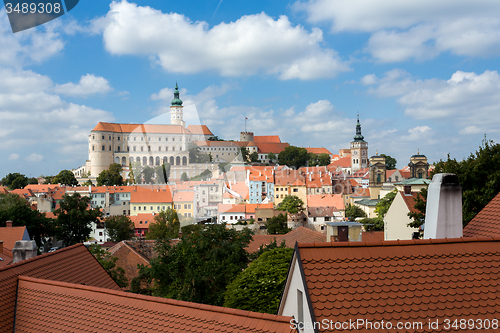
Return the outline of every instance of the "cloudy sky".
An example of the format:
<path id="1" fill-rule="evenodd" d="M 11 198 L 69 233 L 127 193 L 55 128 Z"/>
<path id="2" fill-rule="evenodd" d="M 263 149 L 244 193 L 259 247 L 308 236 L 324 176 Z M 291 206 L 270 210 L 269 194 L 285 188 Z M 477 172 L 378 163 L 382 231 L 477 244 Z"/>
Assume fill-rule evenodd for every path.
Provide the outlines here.
<path id="1" fill-rule="evenodd" d="M 237 140 L 248 116 L 247 129 L 258 135 L 280 135 L 281 140 L 297 146 L 325 147 L 334 153 L 348 146 L 355 133 L 356 114 L 360 115 L 363 133 L 369 144 L 369 154 L 384 153 L 397 158 L 399 167 L 406 165 L 410 156 L 419 150 L 433 162 L 450 155 L 461 160 L 478 148 L 484 137 L 500 142 L 500 77 L 498 70 L 500 51 L 500 2 L 488 0 L 407 0 L 383 0 L 239 1 L 221 0 L 193 1 L 124 1 L 82 0 L 70 13 L 42 26 L 13 34 L 4 8 L 0 10 L 0 153 L 0 178 L 10 172 L 20 172 L 29 176 L 50 175 L 83 165 L 88 156 L 88 134 L 99 121 L 133 123 L 170 121 L 163 114 L 168 111 L 175 83 L 179 84 L 188 124 L 205 123 L 218 137 Z"/>

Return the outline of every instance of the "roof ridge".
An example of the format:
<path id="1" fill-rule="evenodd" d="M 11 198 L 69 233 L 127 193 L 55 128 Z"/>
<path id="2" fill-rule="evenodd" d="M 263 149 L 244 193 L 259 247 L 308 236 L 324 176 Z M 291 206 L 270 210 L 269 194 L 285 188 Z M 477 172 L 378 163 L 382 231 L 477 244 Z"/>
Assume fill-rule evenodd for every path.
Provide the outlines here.
<path id="1" fill-rule="evenodd" d="M 82 243 L 79 243 L 60 249 L 53 252 L 49 252 L 41 254 L 31 258 L 20 261 L 14 264 L 8 265 L 0 268 L 0 272 L 3 270 L 9 269 L 13 267 L 19 266 L 39 259 L 54 255 L 57 253 L 59 253 L 70 250 L 74 248 L 79 247 L 81 246 L 86 248 L 84 244 Z"/>
<path id="2" fill-rule="evenodd" d="M 123 242 L 124 246 L 125 246 L 137 255 L 142 259 L 149 265 L 150 262 L 141 254 L 137 252 L 134 248 L 127 244 L 125 240 Z"/>
<path id="3" fill-rule="evenodd" d="M 136 299 L 147 300 L 154 302 L 186 307 L 196 309 L 222 313 L 252 318 L 284 322 L 289 322 L 289 317 L 282 316 L 264 313 L 253 312 L 245 310 L 236 309 L 204 304 L 166 298 L 160 297 L 149 296 L 99 287 L 84 285 L 51 280 L 42 279 L 19 275 L 17 280 L 22 280 L 30 282 L 56 286 L 72 289 L 78 289 L 103 293 L 111 295 Z"/>
<path id="4" fill-rule="evenodd" d="M 377 241 L 333 242 L 331 242 L 298 243 L 298 248 L 313 248 L 336 247 L 366 247 L 389 246 L 419 245 L 443 244 L 448 243 L 459 243 L 482 242 L 495 242 L 500 241 L 500 237 L 492 236 L 485 236 L 481 237 L 466 237 L 454 238 L 432 239 L 403 240 Z"/>

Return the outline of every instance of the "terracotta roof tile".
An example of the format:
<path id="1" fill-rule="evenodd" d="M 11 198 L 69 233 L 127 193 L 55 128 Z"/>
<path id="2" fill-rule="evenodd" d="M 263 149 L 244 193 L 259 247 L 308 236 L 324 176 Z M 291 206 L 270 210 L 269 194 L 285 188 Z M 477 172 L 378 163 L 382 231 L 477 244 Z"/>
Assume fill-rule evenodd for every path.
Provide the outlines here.
<path id="1" fill-rule="evenodd" d="M 182 134 L 184 133 L 189 134 L 190 132 L 181 125 L 167 125 L 145 124 L 125 124 L 111 123 L 99 122 L 96 126 L 92 131 L 98 131 L 120 133 L 157 133 Z"/>
<path id="2" fill-rule="evenodd" d="M 256 142 L 255 144 L 257 145 L 259 154 L 260 153 L 267 154 L 271 153 L 278 154 L 285 150 L 285 148 L 289 146 L 289 144 L 287 143 L 261 142 Z"/>
<path id="3" fill-rule="evenodd" d="M 328 170 L 334 170 L 338 167 L 347 168 L 351 167 L 351 155 L 347 155 L 347 156 L 340 158 L 327 166 Z"/>
<path id="4" fill-rule="evenodd" d="M 464 228 L 463 233 L 464 237 L 487 236 L 500 236 L 500 193 L 498 193 Z"/>
<path id="5" fill-rule="evenodd" d="M 18 275 L 21 275 L 45 279 L 75 283 L 79 283 L 117 290 L 121 290 L 118 286 L 83 244 L 78 244 L 50 253 L 48 253 L 7 266 L 0 269 L 0 312 L 2 316 L 0 322 L 0 332 L 13 332 L 14 315 L 16 299 L 16 288 Z M 38 305 L 45 306 L 43 300 Z M 47 321 L 48 320 L 43 319 L 36 324 Z M 34 331 L 41 331 L 39 328 Z"/>
<path id="6" fill-rule="evenodd" d="M 213 135 L 213 134 L 206 125 L 188 125 L 187 128 L 187 130 L 194 134 Z"/>
<path id="7" fill-rule="evenodd" d="M 254 136 L 254 140 L 252 140 L 256 143 L 281 143 L 281 141 L 278 135 L 271 135 L 267 136 Z"/>
<path id="8" fill-rule="evenodd" d="M 133 203 L 172 203 L 172 195 L 170 187 L 166 186 L 162 186 L 161 188 L 152 188 L 150 189 L 141 187 L 137 187 L 137 189 L 131 192 L 131 197 L 130 201 L 133 205 Z"/>
<path id="9" fill-rule="evenodd" d="M 251 242 L 249 244 L 246 248 L 247 252 L 249 253 L 253 253 L 257 251 L 258 251 L 261 246 L 265 246 L 271 243 L 275 240 L 278 245 L 282 242 L 281 238 L 282 239 L 284 235 L 253 235 L 252 238 Z"/>
<path id="10" fill-rule="evenodd" d="M 317 148 L 308 147 L 304 147 L 307 151 L 309 153 L 316 154 L 320 154 L 325 153 L 329 155 L 332 155 L 332 153 L 327 149 L 323 147 Z"/>
<path id="11" fill-rule="evenodd" d="M 312 230 L 305 227 L 301 226 L 284 235 L 280 240 L 281 243 L 284 239 L 286 247 L 294 248 L 296 242 L 300 243 L 321 242 L 326 240 L 326 235 L 320 232 Z"/>
<path id="12" fill-rule="evenodd" d="M 199 333 L 220 331 L 227 332 L 294 332 L 290 327 L 290 317 L 267 315 L 245 311 L 141 295 L 82 285 L 23 277 L 19 277 L 19 293 L 16 314 L 16 330 L 23 331 L 43 331 L 47 332 L 64 331 L 120 331 L 177 332 L 195 332 Z"/>
<path id="13" fill-rule="evenodd" d="M 193 202 L 194 200 L 195 192 L 193 191 L 177 191 L 174 195 L 173 201 L 177 203 L 182 202 Z"/>
<path id="14" fill-rule="evenodd" d="M 314 195 L 307 195 L 307 207 L 334 207 L 338 210 L 344 210 L 344 202 L 341 194 L 318 194 Z"/>
<path id="15" fill-rule="evenodd" d="M 357 318 L 395 323 L 400 320 L 424 322 L 424 332 L 434 332 L 425 323 L 431 321 L 458 318 L 475 318 L 490 319 L 497 318 L 500 313 L 500 237 L 450 239 L 329 243 L 298 243 L 298 249 L 316 322 L 333 318 L 339 322 L 348 321 Z M 445 331 L 441 325 L 438 331 Z"/>
<path id="16" fill-rule="evenodd" d="M 29 240 L 29 236 L 27 232 L 26 226 L 15 226 L 11 227 L 0 227 L 0 241 L 4 241 L 3 245 L 4 249 L 11 251 L 14 247 L 16 241 L 25 240 Z"/>
<path id="17" fill-rule="evenodd" d="M 419 192 L 411 192 L 411 195 L 405 195 L 403 191 L 400 191 L 400 193 L 403 199 L 406 204 L 409 211 L 413 213 L 419 212 L 416 210 L 414 206 L 415 206 L 416 199 Z"/>

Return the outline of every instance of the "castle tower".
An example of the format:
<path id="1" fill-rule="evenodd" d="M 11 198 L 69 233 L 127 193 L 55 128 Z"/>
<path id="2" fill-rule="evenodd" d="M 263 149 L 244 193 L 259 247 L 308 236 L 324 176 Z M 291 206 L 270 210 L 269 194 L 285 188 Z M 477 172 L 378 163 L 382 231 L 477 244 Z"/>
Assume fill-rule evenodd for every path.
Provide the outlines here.
<path id="1" fill-rule="evenodd" d="M 352 174 L 363 168 L 367 168 L 369 164 L 368 157 L 368 143 L 364 139 L 361 133 L 361 126 L 359 120 L 359 113 L 358 115 L 356 129 L 356 134 L 353 140 L 350 145 L 351 155 L 351 172 Z"/>
<path id="2" fill-rule="evenodd" d="M 410 177 L 413 178 L 420 178 L 427 179 L 428 177 L 428 173 L 429 165 L 427 161 L 427 157 L 425 155 L 421 155 L 418 150 L 416 155 L 411 156 L 410 161 L 411 162 L 407 165 L 410 167 Z"/>
<path id="3" fill-rule="evenodd" d="M 179 92 L 177 82 L 176 84 L 174 94 L 174 98 L 171 102 L 171 124 L 174 125 L 181 125 L 185 128 L 185 123 L 183 120 L 183 111 L 182 100 L 180 100 L 179 96 Z"/>

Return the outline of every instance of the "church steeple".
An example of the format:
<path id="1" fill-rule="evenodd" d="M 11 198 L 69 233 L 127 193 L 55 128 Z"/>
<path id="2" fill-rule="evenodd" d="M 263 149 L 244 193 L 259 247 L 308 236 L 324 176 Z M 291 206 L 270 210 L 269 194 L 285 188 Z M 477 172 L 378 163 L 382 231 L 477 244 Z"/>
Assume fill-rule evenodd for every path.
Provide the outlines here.
<path id="1" fill-rule="evenodd" d="M 357 116 L 356 133 L 355 137 L 354 138 L 354 142 L 364 142 L 364 136 L 362 136 L 361 131 L 361 126 L 359 120 L 359 113 Z"/>
<path id="2" fill-rule="evenodd" d="M 182 106 L 182 100 L 180 100 L 179 96 L 179 92 L 177 82 L 175 87 L 174 94 L 174 98 L 171 103 L 171 106 Z"/>

